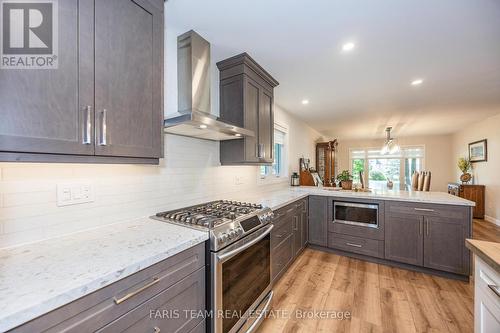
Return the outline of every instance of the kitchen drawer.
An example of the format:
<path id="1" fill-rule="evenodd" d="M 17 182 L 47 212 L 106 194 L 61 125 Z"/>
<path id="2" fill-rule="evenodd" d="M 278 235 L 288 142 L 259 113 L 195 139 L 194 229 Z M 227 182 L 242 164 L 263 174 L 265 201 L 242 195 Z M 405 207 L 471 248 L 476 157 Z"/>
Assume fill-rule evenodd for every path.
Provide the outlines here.
<path id="1" fill-rule="evenodd" d="M 12 332 L 73 332 L 77 333 L 95 331 L 143 303 L 205 265 L 205 245 L 202 243 L 118 281 L 46 314 L 12 330 Z M 136 293 L 124 301 L 116 303 L 115 299 L 119 300 L 132 293 Z"/>
<path id="2" fill-rule="evenodd" d="M 194 329 L 189 332 L 191 333 L 206 333 L 206 321 L 204 318 Z"/>
<path id="3" fill-rule="evenodd" d="M 198 314 L 205 312 L 205 268 L 201 268 L 187 277 L 143 303 L 108 325 L 97 331 L 101 333 L 130 332 L 130 333 L 141 332 L 156 332 L 187 333 L 192 331 L 204 318 Z"/>
<path id="4" fill-rule="evenodd" d="M 286 223 L 281 223 L 277 225 L 275 223 L 275 228 L 272 230 L 271 235 L 271 249 L 275 248 L 288 237 L 293 234 L 292 233 L 292 221 L 293 223 L 292 215 L 289 215 L 282 218 L 285 222 Z"/>
<path id="5" fill-rule="evenodd" d="M 293 258 L 293 235 L 288 236 L 276 249 L 272 250 L 271 255 L 271 276 L 273 281 L 278 279 L 283 275 Z"/>
<path id="6" fill-rule="evenodd" d="M 284 216 L 292 214 L 296 207 L 294 204 L 290 204 L 274 211 L 274 221 L 277 221 L 284 217 Z M 277 223 L 275 222 L 275 226 Z"/>
<path id="7" fill-rule="evenodd" d="M 334 233 L 328 233 L 328 247 L 350 252 L 357 253 L 380 258 L 384 258 L 384 241 L 377 240 L 351 236 Z"/>
<path id="8" fill-rule="evenodd" d="M 436 204 L 430 204 L 403 202 L 393 202 L 387 201 L 386 206 L 386 213 L 391 215 L 396 214 L 403 214 L 418 215 L 453 218 L 457 220 L 458 223 L 463 223 L 468 221 L 469 211 L 470 213 L 470 208 L 465 206 L 440 205 Z"/>
<path id="9" fill-rule="evenodd" d="M 500 274 L 492 269 L 490 266 L 477 256 L 475 256 L 475 274 L 474 278 L 475 282 L 474 295 L 474 322 L 475 332 L 500 332 L 500 297 L 497 293 L 500 286 Z"/>

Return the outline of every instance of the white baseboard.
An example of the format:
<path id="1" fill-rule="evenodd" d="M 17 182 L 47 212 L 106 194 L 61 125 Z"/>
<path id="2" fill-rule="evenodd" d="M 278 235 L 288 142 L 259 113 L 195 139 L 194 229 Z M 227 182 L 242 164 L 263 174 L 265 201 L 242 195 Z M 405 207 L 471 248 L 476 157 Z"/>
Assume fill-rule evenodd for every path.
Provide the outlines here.
<path id="1" fill-rule="evenodd" d="M 496 219 L 490 216 L 485 215 L 485 220 L 492 223 L 498 225 L 496 226 L 500 226 L 500 220 L 498 219 Z"/>

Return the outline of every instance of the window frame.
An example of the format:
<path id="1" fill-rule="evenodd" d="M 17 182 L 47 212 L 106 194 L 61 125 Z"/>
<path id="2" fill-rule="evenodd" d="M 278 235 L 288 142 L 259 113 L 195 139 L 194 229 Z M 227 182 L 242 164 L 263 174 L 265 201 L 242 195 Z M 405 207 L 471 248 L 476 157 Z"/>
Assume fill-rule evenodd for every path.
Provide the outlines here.
<path id="1" fill-rule="evenodd" d="M 404 152 L 405 151 L 412 148 L 417 148 L 422 149 L 423 153 L 421 158 L 421 169 L 425 171 L 426 153 L 426 146 L 422 144 L 420 145 L 401 145 L 401 156 L 381 155 L 378 157 L 369 157 L 369 151 L 380 151 L 380 147 L 354 148 L 349 148 L 349 170 L 352 175 L 353 173 L 353 160 L 362 159 L 364 160 L 364 168 L 363 179 L 365 186 L 369 187 L 369 166 L 369 159 L 398 159 L 400 162 L 400 171 L 399 173 L 400 189 L 407 190 L 409 184 L 406 184 L 406 178 L 405 180 L 406 170 L 406 165 L 405 161 L 409 158 L 412 158 L 412 156 L 405 155 Z M 359 155 L 353 156 L 353 151 L 363 151 L 363 157 L 359 157 Z"/>
<path id="2" fill-rule="evenodd" d="M 274 146 L 275 142 L 274 137 L 274 133 L 276 130 L 284 133 L 283 146 L 282 154 L 281 159 L 281 164 L 280 166 L 282 171 L 277 175 L 272 174 L 272 165 L 262 166 L 258 167 L 258 179 L 260 183 L 270 183 L 281 182 L 286 181 L 289 173 L 289 165 L 288 161 L 289 151 L 289 131 L 287 125 L 275 122 L 273 128 L 273 162 L 276 157 L 276 153 L 274 151 Z M 267 171 L 264 176 L 261 172 L 261 167 L 265 167 Z"/>

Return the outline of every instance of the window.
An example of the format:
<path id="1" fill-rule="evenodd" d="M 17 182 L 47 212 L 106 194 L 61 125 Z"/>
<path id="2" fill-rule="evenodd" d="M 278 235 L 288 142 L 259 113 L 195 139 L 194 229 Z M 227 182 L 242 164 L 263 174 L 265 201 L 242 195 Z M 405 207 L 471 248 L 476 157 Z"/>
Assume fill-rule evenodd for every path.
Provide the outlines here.
<path id="1" fill-rule="evenodd" d="M 393 182 L 394 189 L 408 189 L 411 184 L 411 176 L 414 171 L 420 171 L 423 169 L 425 150 L 423 146 L 418 146 L 414 147 L 402 147 L 400 153 L 393 155 L 381 155 L 380 149 L 350 149 L 350 165 L 354 183 L 361 183 L 360 172 L 363 174 L 365 184 L 370 188 L 375 189 L 387 189 L 387 184 L 389 180 Z"/>
<path id="2" fill-rule="evenodd" d="M 283 177 L 287 175 L 286 164 L 286 146 L 287 132 L 285 127 L 275 124 L 274 135 L 273 158 L 274 156 L 273 164 L 270 166 L 260 166 L 260 177 L 264 179 L 270 176 L 279 177 Z"/>

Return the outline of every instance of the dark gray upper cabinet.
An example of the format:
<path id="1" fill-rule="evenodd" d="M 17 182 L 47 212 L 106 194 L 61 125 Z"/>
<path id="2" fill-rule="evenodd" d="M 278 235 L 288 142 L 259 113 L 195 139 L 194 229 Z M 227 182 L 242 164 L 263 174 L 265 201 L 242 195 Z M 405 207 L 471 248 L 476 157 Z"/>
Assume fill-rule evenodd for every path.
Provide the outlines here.
<path id="1" fill-rule="evenodd" d="M 94 141 L 90 132 L 93 126 L 94 87 L 93 66 L 93 0 L 76 1 L 59 1 L 58 55 L 58 69 L 0 69 L 0 152 L 19 152 L 94 155 L 94 145 L 86 144 Z"/>
<path id="2" fill-rule="evenodd" d="M 156 163 L 162 154 L 163 95 L 162 90 L 163 60 L 163 1 L 155 0 L 77 0 L 58 2 L 58 69 L 1 70 L 0 83 L 0 161 L 143 163 Z"/>
<path id="3" fill-rule="evenodd" d="M 220 118 L 225 122 L 254 131 L 255 137 L 245 137 L 241 139 L 224 141 L 220 142 L 220 154 L 221 164 L 226 165 L 249 164 L 270 164 L 273 160 L 274 103 L 273 90 L 279 83 L 273 78 L 247 54 L 244 53 L 217 63 L 220 73 Z"/>
<path id="4" fill-rule="evenodd" d="M 145 0 L 98 0 L 95 4 L 95 90 L 96 124 L 96 155 L 142 157 L 157 158 L 161 156 L 161 130 L 162 114 L 157 111 L 162 109 L 161 99 L 163 32 L 163 15 L 152 4 Z"/>
<path id="5" fill-rule="evenodd" d="M 308 228 L 309 243 L 314 245 L 327 246 L 328 226 L 328 201 L 329 203 L 328 197 L 322 196 L 309 196 L 309 223 Z"/>

